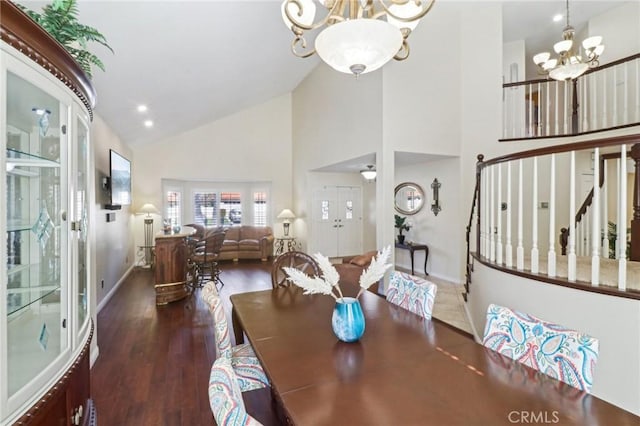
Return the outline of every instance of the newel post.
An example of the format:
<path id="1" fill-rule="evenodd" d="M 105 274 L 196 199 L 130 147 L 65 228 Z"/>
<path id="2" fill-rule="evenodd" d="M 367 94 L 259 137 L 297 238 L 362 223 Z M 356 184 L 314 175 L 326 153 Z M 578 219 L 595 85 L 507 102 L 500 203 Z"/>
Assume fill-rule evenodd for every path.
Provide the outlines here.
<path id="1" fill-rule="evenodd" d="M 634 261 L 640 261 L 640 143 L 637 143 L 632 146 L 630 155 L 634 162 L 635 167 L 633 193 L 633 214 L 631 222 L 631 244 L 629 260 Z M 627 242 L 625 238 L 621 238 L 621 241 Z M 621 235 L 625 235 L 623 230 Z M 624 225 L 621 229 L 624 230 Z"/>

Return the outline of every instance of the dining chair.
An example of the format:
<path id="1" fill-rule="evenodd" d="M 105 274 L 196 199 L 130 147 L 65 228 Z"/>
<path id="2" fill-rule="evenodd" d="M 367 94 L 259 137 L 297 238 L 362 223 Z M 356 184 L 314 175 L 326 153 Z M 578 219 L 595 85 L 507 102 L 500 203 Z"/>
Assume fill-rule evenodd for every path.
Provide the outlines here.
<path id="1" fill-rule="evenodd" d="M 210 406 L 215 420 L 218 426 L 259 426 L 262 424 L 247 413 L 241 393 L 238 381 L 232 365 L 229 359 L 225 358 L 219 358 L 213 363 L 210 374 L 208 393 Z"/>
<path id="2" fill-rule="evenodd" d="M 506 307 L 490 304 L 487 310 L 483 342 L 484 346 L 515 360 L 556 379 L 586 392 L 590 392 L 593 382 L 593 375 L 599 352 L 599 340 L 581 332 L 567 328 L 561 325 L 544 321 L 532 315 L 516 311 Z"/>
<path id="3" fill-rule="evenodd" d="M 433 283 L 418 277 L 402 272 L 396 271 L 392 271 L 386 297 L 388 301 L 410 311 L 427 319 L 430 320 L 432 315 L 433 307 L 437 291 L 437 286 Z"/>
<path id="4" fill-rule="evenodd" d="M 311 256 L 303 252 L 295 251 L 290 251 L 280 255 L 274 260 L 271 272 L 272 285 L 274 289 L 280 287 L 287 287 L 291 285 L 291 282 L 282 268 L 285 267 L 289 267 L 297 269 L 305 273 L 310 276 L 321 276 L 321 271 L 319 265 Z"/>
<path id="5" fill-rule="evenodd" d="M 196 271 L 198 278 L 198 286 L 202 286 L 206 277 L 221 287 L 225 286 L 220 277 L 220 271 L 218 263 L 219 256 L 225 237 L 225 229 L 219 229 L 207 235 L 201 240 L 195 243 L 191 256 L 191 260 L 196 267 Z"/>
<path id="6" fill-rule="evenodd" d="M 202 291 L 202 298 L 208 306 L 214 322 L 214 332 L 216 343 L 216 357 L 229 359 L 237 376 L 240 388 L 242 392 L 263 388 L 269 386 L 269 381 L 253 349 L 249 343 L 233 346 L 231 344 L 228 324 L 222 302 L 214 282 L 210 281 L 203 286 Z"/>

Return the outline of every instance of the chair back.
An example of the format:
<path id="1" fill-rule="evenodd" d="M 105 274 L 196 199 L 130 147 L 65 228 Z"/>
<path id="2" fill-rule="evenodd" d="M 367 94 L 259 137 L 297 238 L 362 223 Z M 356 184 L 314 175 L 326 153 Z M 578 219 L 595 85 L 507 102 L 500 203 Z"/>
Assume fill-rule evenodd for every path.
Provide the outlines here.
<path id="1" fill-rule="evenodd" d="M 198 240 L 201 240 L 204 236 L 205 232 L 205 228 L 204 226 L 200 224 L 191 223 L 189 224 L 184 225 L 195 229 L 195 233 L 191 235 L 191 238 Z"/>
<path id="2" fill-rule="evenodd" d="M 291 282 L 282 268 L 285 267 L 289 267 L 297 269 L 305 273 L 310 276 L 319 276 L 321 272 L 320 268 L 315 259 L 306 253 L 295 251 L 290 251 L 280 255 L 274 260 L 271 273 L 272 285 L 274 289 L 280 287 L 287 287 L 291 285 Z"/>
<path id="3" fill-rule="evenodd" d="M 205 263 L 215 261 L 219 256 L 225 237 L 226 230 L 220 229 L 207 235 L 201 240 L 196 243 L 194 251 L 196 262 L 200 262 Z"/>
<path id="4" fill-rule="evenodd" d="M 564 327 L 558 324 L 546 322 L 534 316 L 497 305 L 491 304 L 487 310 L 486 321 L 484 333 L 483 345 L 491 349 L 565 383 L 584 391 L 590 392 L 593 381 L 593 375 L 599 352 L 599 341 L 591 336 Z"/>
<path id="5" fill-rule="evenodd" d="M 431 319 L 435 299 L 437 291 L 437 286 L 433 283 L 415 276 L 405 273 L 397 271 L 392 271 L 386 297 L 388 301 L 408 310 L 429 320 Z"/>
<path id="6" fill-rule="evenodd" d="M 232 355 L 233 355 L 229 332 L 229 329 L 221 299 L 214 282 L 209 280 L 202 288 L 202 297 L 210 310 L 214 324 L 214 332 L 216 343 L 216 350 L 217 358 L 226 358 L 231 359 Z"/>
<path id="7" fill-rule="evenodd" d="M 239 425 L 262 426 L 259 422 L 247 414 L 242 397 L 236 376 L 230 360 L 225 358 L 218 358 L 213 364 L 210 374 L 209 387 L 208 392 L 210 405 L 215 421 L 218 426 L 241 426 Z"/>

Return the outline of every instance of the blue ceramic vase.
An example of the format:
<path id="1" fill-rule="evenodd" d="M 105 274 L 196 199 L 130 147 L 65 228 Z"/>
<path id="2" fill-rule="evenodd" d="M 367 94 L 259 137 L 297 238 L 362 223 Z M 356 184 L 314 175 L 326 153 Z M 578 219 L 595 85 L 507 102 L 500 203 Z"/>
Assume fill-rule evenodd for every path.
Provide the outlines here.
<path id="1" fill-rule="evenodd" d="M 336 301 L 332 317 L 332 325 L 334 333 L 338 339 L 344 342 L 355 342 L 359 340 L 365 331 L 365 320 L 361 306 L 357 299 L 350 297 L 345 297 Z"/>

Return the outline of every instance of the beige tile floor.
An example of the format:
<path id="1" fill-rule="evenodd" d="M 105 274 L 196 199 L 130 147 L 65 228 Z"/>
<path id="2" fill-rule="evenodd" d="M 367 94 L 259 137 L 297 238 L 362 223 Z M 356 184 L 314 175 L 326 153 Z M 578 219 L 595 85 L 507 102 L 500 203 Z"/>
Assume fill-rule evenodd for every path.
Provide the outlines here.
<path id="1" fill-rule="evenodd" d="M 427 277 L 423 274 L 416 273 L 415 275 L 425 279 L 436 284 L 438 288 L 435 300 L 432 316 L 442 321 L 468 333 L 472 334 L 472 329 L 469 323 L 464 307 L 464 300 L 462 296 L 464 288 L 462 284 L 456 284 L 430 275 Z M 397 267 L 396 269 L 409 273 L 411 271 Z"/>

